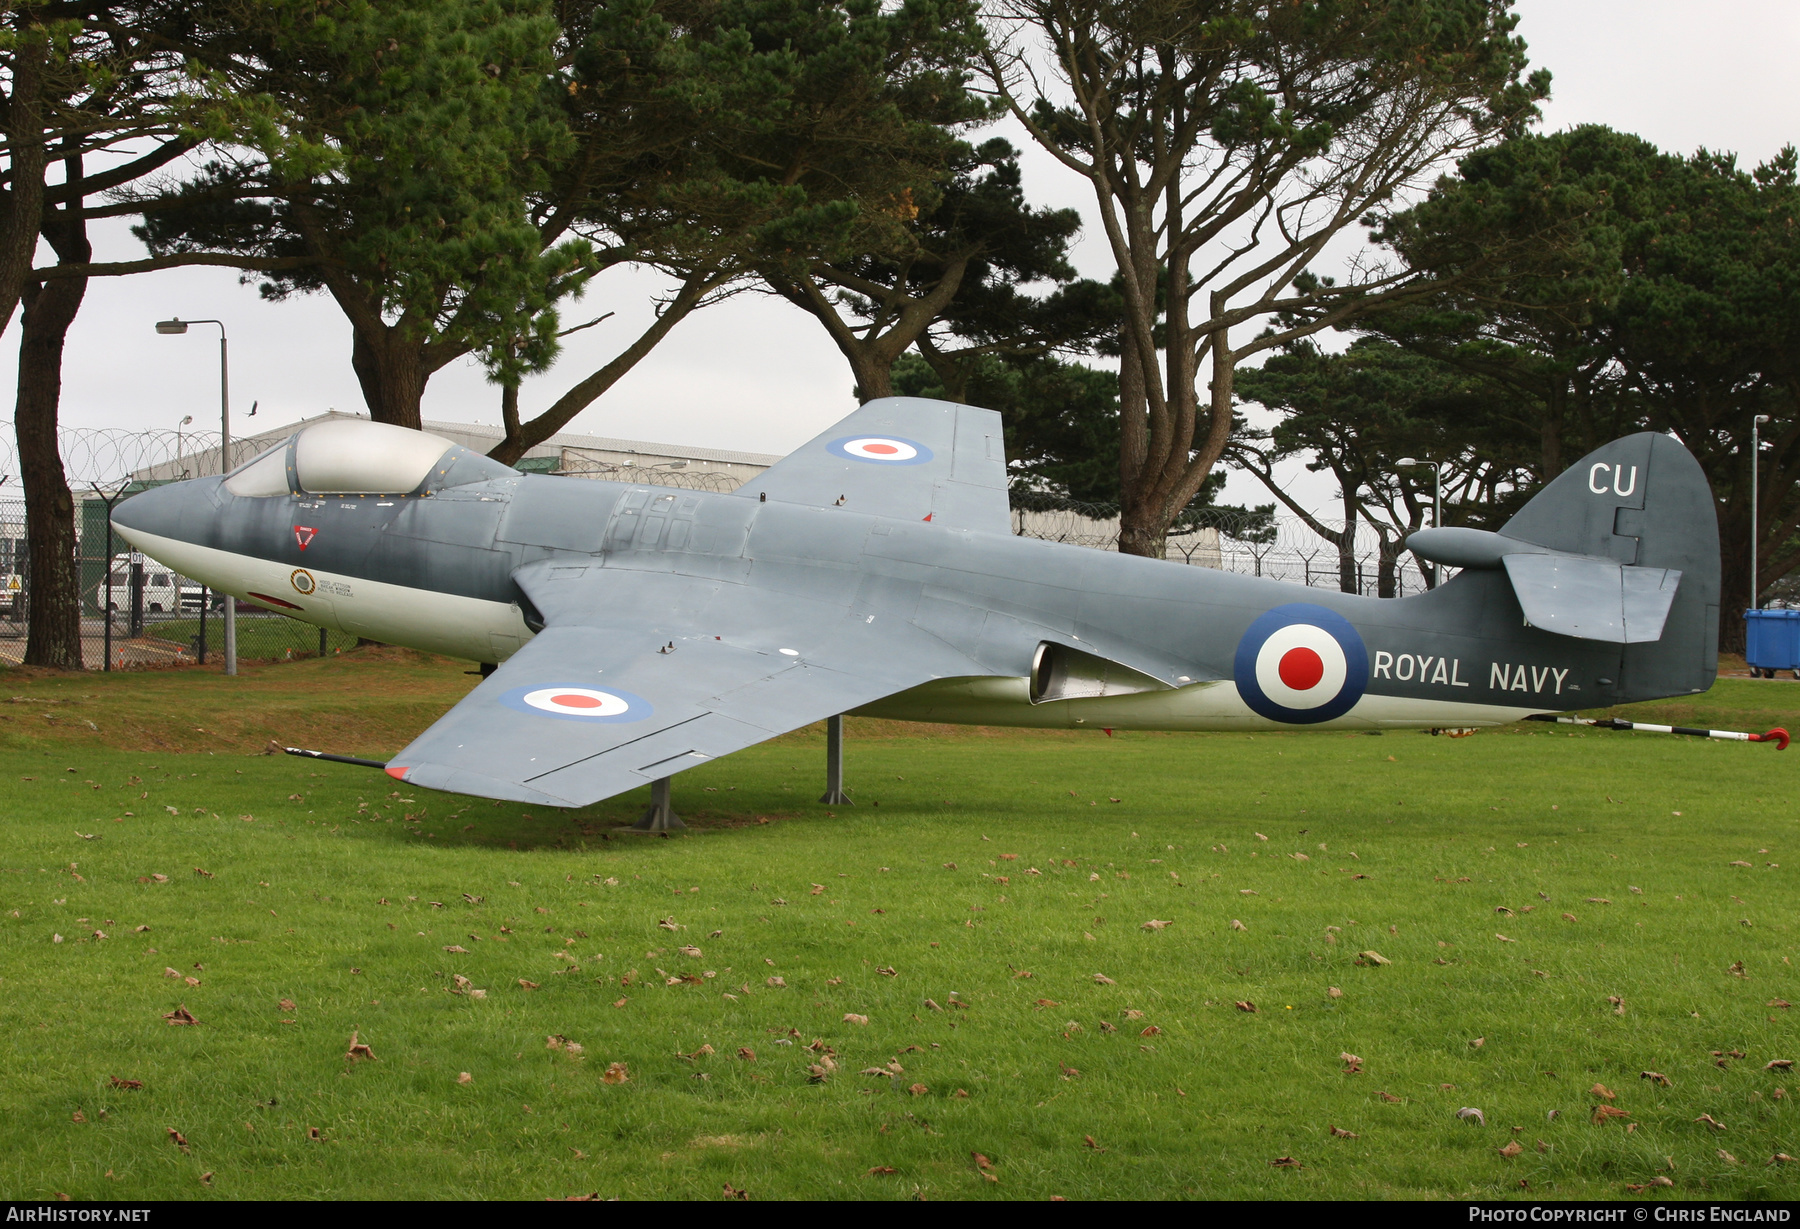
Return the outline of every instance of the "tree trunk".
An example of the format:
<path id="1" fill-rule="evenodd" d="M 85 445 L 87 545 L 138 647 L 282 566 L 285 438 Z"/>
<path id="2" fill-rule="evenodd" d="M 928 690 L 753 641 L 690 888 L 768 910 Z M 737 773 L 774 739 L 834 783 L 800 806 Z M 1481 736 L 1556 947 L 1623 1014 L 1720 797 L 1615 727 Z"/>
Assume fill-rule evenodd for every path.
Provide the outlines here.
<path id="1" fill-rule="evenodd" d="M 9 148 L 9 189 L 0 193 L 0 331 L 9 325 L 28 283 L 36 250 L 44 198 L 44 178 L 47 156 L 43 127 L 43 77 L 48 44 L 41 26 L 26 25 L 15 47 L 11 95 L 0 109 L 0 127 Z"/>
<path id="2" fill-rule="evenodd" d="M 42 287 L 29 283 L 25 288 L 15 416 L 15 426 L 26 507 L 28 542 L 29 625 L 24 664 L 67 669 L 83 668 L 73 499 L 58 450 L 57 433 L 64 340 L 85 293 L 86 278 L 63 278 Z"/>
<path id="3" fill-rule="evenodd" d="M 507 465 L 515 465 L 529 449 L 543 443 L 623 378 L 714 290 L 728 280 L 724 274 L 693 274 L 647 329 L 611 361 L 576 384 L 544 412 L 522 423 L 518 415 L 517 389 L 503 390 L 503 439 L 487 455 Z"/>
<path id="4" fill-rule="evenodd" d="M 1385 532 L 1378 532 L 1379 549 L 1378 558 L 1378 596 L 1384 598 L 1393 598 L 1398 596 L 1397 542 L 1390 539 Z"/>
<path id="5" fill-rule="evenodd" d="M 1357 594 L 1360 589 L 1355 553 L 1357 505 L 1353 497 L 1347 494 L 1343 500 L 1345 516 L 1344 527 L 1337 543 L 1339 556 L 1340 590 L 1348 594 Z"/>
<path id="6" fill-rule="evenodd" d="M 859 346 L 854 350 L 846 350 L 856 382 L 854 393 L 860 405 L 892 395 L 892 366 L 895 358 L 887 358 L 873 347 Z"/>
<path id="7" fill-rule="evenodd" d="M 373 420 L 417 430 L 421 428 L 421 399 L 430 374 L 423 355 L 423 344 L 408 338 L 396 327 L 383 325 L 379 338 L 371 339 L 361 327 L 353 330 L 352 367 L 358 379 Z"/>

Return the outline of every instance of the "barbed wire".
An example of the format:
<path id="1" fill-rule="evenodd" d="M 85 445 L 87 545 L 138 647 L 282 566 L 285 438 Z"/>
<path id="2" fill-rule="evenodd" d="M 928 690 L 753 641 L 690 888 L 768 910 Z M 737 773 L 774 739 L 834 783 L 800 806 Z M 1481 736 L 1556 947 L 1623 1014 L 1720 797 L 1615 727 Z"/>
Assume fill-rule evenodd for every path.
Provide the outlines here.
<path id="1" fill-rule="evenodd" d="M 219 474 L 222 470 L 219 432 L 172 429 L 147 429 L 60 427 L 57 436 L 67 482 L 79 492 L 96 485 L 105 488 L 116 486 L 133 477 L 166 480 Z M 0 419 L 0 495 L 16 491 L 20 470 L 13 422 Z M 230 468 L 234 468 L 266 446 L 266 441 L 240 438 L 232 441 Z"/>

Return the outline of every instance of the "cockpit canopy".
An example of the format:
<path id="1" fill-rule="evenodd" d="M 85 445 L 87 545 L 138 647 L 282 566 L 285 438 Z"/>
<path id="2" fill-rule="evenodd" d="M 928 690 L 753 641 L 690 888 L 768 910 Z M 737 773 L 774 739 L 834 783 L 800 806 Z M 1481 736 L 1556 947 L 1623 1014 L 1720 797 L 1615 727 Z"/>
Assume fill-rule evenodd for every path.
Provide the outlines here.
<path id="1" fill-rule="evenodd" d="M 399 495 L 418 494 L 513 475 L 514 470 L 438 435 L 360 419 L 335 419 L 312 425 L 243 466 L 227 478 L 225 486 L 234 496 L 269 497 L 292 494 L 341 495 Z"/>

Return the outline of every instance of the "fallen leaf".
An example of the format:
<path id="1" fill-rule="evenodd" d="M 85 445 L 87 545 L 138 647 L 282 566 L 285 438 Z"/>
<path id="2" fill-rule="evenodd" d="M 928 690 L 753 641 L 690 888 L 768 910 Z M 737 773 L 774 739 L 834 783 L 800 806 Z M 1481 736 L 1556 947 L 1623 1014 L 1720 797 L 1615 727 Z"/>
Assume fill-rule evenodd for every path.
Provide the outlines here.
<path id="1" fill-rule="evenodd" d="M 1652 1071 L 1645 1071 L 1640 1073 L 1640 1078 L 1649 1080 L 1658 1085 L 1664 1087 L 1668 1087 L 1672 1084 L 1667 1076 L 1661 1073 Z"/>
<path id="2" fill-rule="evenodd" d="M 297 1005 L 293 1000 L 284 998 L 278 1001 L 278 1005 L 281 1010 L 286 1011 L 293 1011 L 297 1010 Z"/>
<path id="3" fill-rule="evenodd" d="M 471 1073 L 465 1071 L 460 1073 L 457 1077 L 457 1083 L 464 1085 L 470 1084 L 474 1081 Z"/>
<path id="4" fill-rule="evenodd" d="M 1358 1133 L 1338 1128 L 1334 1125 L 1328 1125 L 1329 1136 L 1337 1138 L 1355 1139 L 1360 1137 Z"/>
<path id="5" fill-rule="evenodd" d="M 1740 1164 L 1739 1159 L 1724 1149 L 1720 1149 L 1715 1151 L 1719 1159 L 1729 1164 L 1734 1165 Z"/>
<path id="6" fill-rule="evenodd" d="M 869 1016 L 854 1013 L 845 1013 L 842 1018 L 844 1022 L 866 1026 L 869 1022 Z"/>
<path id="7" fill-rule="evenodd" d="M 1616 1100 L 1616 1094 L 1608 1089 L 1602 1084 L 1596 1083 L 1590 1090 L 1591 1094 L 1602 1098 L 1608 1101 Z"/>
<path id="8" fill-rule="evenodd" d="M 141 1090 L 144 1086 L 142 1080 L 128 1079 L 122 1079 L 113 1075 L 110 1079 L 110 1084 L 113 1088 L 123 1090 Z"/>
<path id="9" fill-rule="evenodd" d="M 455 954 L 467 954 L 468 949 L 458 945 L 448 945 L 443 947 L 443 951 Z"/>
<path id="10" fill-rule="evenodd" d="M 346 1060 L 375 1059 L 371 1049 L 367 1044 L 359 1041 L 357 1032 L 353 1031 L 345 1056 Z"/>
<path id="11" fill-rule="evenodd" d="M 1171 920 L 1164 920 L 1152 919 L 1142 924 L 1141 928 L 1147 930 L 1154 931 L 1158 931 L 1167 927 L 1173 924 Z M 1236 928 L 1242 929 L 1241 923 Z"/>
<path id="12" fill-rule="evenodd" d="M 171 1141 L 185 1153 L 190 1151 L 189 1144 L 187 1140 L 180 1131 L 172 1127 L 166 1128 L 167 1134 Z"/>
<path id="13" fill-rule="evenodd" d="M 784 978 L 777 976 L 772 976 L 767 979 L 766 985 L 776 988 L 785 988 L 786 984 Z"/>
<path id="14" fill-rule="evenodd" d="M 1795 1158 L 1785 1153 L 1775 1152 L 1767 1165 L 1773 1165 L 1779 1163 L 1794 1163 Z"/>
<path id="15" fill-rule="evenodd" d="M 898 1172 L 896 1168 L 889 1166 L 876 1166 L 870 1168 L 867 1172 L 869 1176 L 881 1176 L 892 1175 Z"/>
<path id="16" fill-rule="evenodd" d="M 1388 1103 L 1401 1103 L 1403 1099 L 1385 1091 L 1379 1091 L 1378 1095 L 1381 1100 Z"/>
<path id="17" fill-rule="evenodd" d="M 1791 1069 L 1794 1065 L 1794 1060 L 1790 1059 L 1775 1059 L 1765 1064 L 1764 1070 L 1786 1070 Z"/>
<path id="18" fill-rule="evenodd" d="M 740 1060 L 752 1062 L 756 1061 L 756 1056 L 753 1050 L 747 1047 L 739 1047 L 737 1051 L 737 1056 Z"/>
<path id="19" fill-rule="evenodd" d="M 1454 1117 L 1460 1120 L 1474 1121 L 1478 1125 L 1485 1126 L 1485 1116 L 1479 1108 L 1464 1106 L 1455 1111 Z"/>
<path id="20" fill-rule="evenodd" d="M 162 1017 L 172 1025 L 196 1025 L 200 1022 L 183 1005 L 179 1005 L 173 1012 L 166 1014 Z"/>
<path id="21" fill-rule="evenodd" d="M 603 1082 L 610 1085 L 623 1084 L 630 1078 L 625 1064 L 618 1062 L 610 1063 L 602 1076 Z"/>
<path id="22" fill-rule="evenodd" d="M 1618 996 L 1607 996 L 1607 1001 L 1614 1007 L 1614 1014 L 1619 1015 L 1625 1015 L 1625 1007 L 1622 998 Z"/>
<path id="23" fill-rule="evenodd" d="M 534 990 L 539 988 L 539 984 L 520 977 L 518 984 L 523 990 Z"/>
<path id="24" fill-rule="evenodd" d="M 1304 1166 L 1293 1157 L 1285 1155 L 1274 1159 L 1269 1162 L 1272 1167 L 1296 1169 L 1304 1168 Z"/>
<path id="25" fill-rule="evenodd" d="M 1523 1147 L 1515 1140 L 1498 1149 L 1500 1155 L 1508 1159 L 1511 1159 L 1523 1153 Z"/>
<path id="26" fill-rule="evenodd" d="M 751 1198 L 747 1189 L 733 1187 L 730 1182 L 723 1183 L 722 1191 L 724 1198 L 747 1201 Z"/>
<path id="27" fill-rule="evenodd" d="M 1392 961 L 1374 950 L 1366 950 L 1358 954 L 1358 959 L 1370 965 L 1379 966 L 1391 965 Z"/>
<path id="28" fill-rule="evenodd" d="M 1258 1012 L 1258 1008 L 1253 1002 L 1245 1000 L 1237 1000 L 1234 1004 L 1239 1011 L 1253 1014 Z"/>
<path id="29" fill-rule="evenodd" d="M 1602 1104 L 1597 1106 L 1591 1119 L 1592 1124 L 1603 1125 L 1613 1119 L 1622 1119 L 1631 1117 L 1626 1111 L 1610 1105 Z"/>
<path id="30" fill-rule="evenodd" d="M 927 1086 L 921 1083 L 916 1083 L 908 1087 L 909 1094 L 915 1097 L 924 1095 L 929 1091 Z"/>
<path id="31" fill-rule="evenodd" d="M 1724 1124 L 1716 1120 L 1709 1114 L 1703 1113 L 1692 1121 L 1703 1124 L 1716 1131 L 1723 1131 L 1727 1129 Z"/>
<path id="32" fill-rule="evenodd" d="M 1510 943 L 1517 941 L 1508 937 L 1503 934 L 1496 932 L 1495 938 L 1503 942 L 1507 942 Z"/>
<path id="33" fill-rule="evenodd" d="M 1327 989 L 1328 998 L 1336 999 L 1340 998 L 1344 995 L 1340 988 L 1332 986 Z"/>
<path id="34" fill-rule="evenodd" d="M 1482 1048 L 1485 1044 L 1485 1036 L 1472 1039 L 1468 1044 L 1473 1048 Z"/>
<path id="35" fill-rule="evenodd" d="M 1247 926 L 1238 919 L 1231 919 L 1230 929 L 1237 931 L 1247 931 Z"/>

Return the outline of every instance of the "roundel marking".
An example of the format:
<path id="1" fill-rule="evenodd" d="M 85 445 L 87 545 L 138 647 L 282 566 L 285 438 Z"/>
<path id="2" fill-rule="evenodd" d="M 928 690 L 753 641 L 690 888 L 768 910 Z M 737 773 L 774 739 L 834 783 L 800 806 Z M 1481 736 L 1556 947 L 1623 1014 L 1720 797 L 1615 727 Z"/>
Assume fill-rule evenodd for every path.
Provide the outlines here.
<path id="1" fill-rule="evenodd" d="M 889 465 L 914 465 L 929 462 L 933 457 L 933 451 L 921 443 L 897 437 L 875 436 L 860 436 L 837 439 L 827 445 L 828 452 L 847 459 Z"/>
<path id="2" fill-rule="evenodd" d="M 1234 662 L 1234 682 L 1243 701 L 1260 716 L 1287 724 L 1315 724 L 1331 720 L 1348 712 L 1363 695 L 1369 677 L 1368 652 L 1355 628 L 1342 615 L 1311 603 L 1291 603 L 1272 609 L 1256 619 L 1240 639 Z"/>
<path id="3" fill-rule="evenodd" d="M 290 579 L 292 587 L 298 592 L 304 595 L 310 595 L 315 591 L 316 583 L 311 574 L 304 569 L 297 569 L 292 572 Z"/>
<path id="4" fill-rule="evenodd" d="M 502 695 L 501 702 L 517 711 L 578 721 L 620 723 L 635 722 L 649 717 L 654 709 L 646 700 L 628 692 L 597 689 L 578 685 L 516 687 Z"/>

